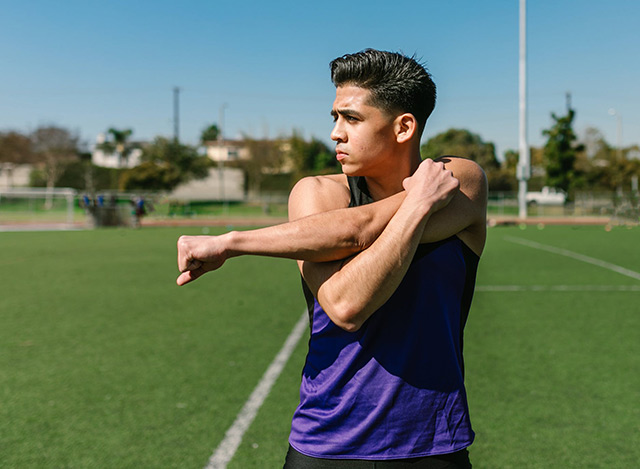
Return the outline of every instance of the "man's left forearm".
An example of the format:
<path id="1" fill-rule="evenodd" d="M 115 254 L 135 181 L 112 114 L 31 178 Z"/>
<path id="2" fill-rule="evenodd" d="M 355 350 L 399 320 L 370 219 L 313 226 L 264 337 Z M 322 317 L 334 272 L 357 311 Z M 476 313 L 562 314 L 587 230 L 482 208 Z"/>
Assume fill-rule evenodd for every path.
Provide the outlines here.
<path id="1" fill-rule="evenodd" d="M 178 279 L 178 284 L 183 285 L 210 271 L 217 269 L 229 258 L 244 255 L 257 255 L 288 258 L 316 262 L 327 262 L 346 258 L 365 249 L 372 244 L 384 229 L 404 198 L 404 194 L 398 194 L 387 199 L 361 207 L 347 208 L 318 213 L 283 224 L 255 230 L 230 232 L 219 236 L 182 236 L 178 241 L 178 268 L 183 273 Z"/>

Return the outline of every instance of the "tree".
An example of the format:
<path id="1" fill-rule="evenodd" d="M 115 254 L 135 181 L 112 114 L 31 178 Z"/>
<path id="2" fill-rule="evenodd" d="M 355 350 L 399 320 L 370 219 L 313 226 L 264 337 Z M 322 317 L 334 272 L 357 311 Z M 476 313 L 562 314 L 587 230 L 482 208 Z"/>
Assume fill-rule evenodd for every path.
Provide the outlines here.
<path id="1" fill-rule="evenodd" d="M 308 143 L 299 133 L 295 132 L 288 140 L 290 148 L 289 155 L 293 163 L 297 176 L 320 173 L 333 172 L 340 166 L 335 156 L 330 150 L 325 143 L 313 137 Z"/>
<path id="2" fill-rule="evenodd" d="M 572 125 L 575 115 L 575 111 L 569 108 L 566 116 L 558 116 L 554 113 L 550 114 L 555 122 L 551 128 L 542 132 L 548 139 L 544 147 L 544 155 L 546 166 L 546 177 L 545 184 L 552 187 L 560 188 L 569 193 L 572 191 L 580 175 L 575 166 L 577 152 L 582 150 L 583 146 L 574 143 L 577 139 L 572 127 Z"/>
<path id="3" fill-rule="evenodd" d="M 485 142 L 480 136 L 465 129 L 458 129 L 452 128 L 429 139 L 426 143 L 421 146 L 421 154 L 423 159 L 428 158 L 434 159 L 445 155 L 458 156 L 468 158 L 474 161 L 480 165 L 486 173 L 490 190 L 513 190 L 508 173 L 502 170 L 496 156 L 495 145 L 490 142 Z"/>
<path id="4" fill-rule="evenodd" d="M 218 126 L 215 124 L 213 124 L 202 130 L 200 139 L 201 143 L 216 141 L 220 135 Z"/>
<path id="5" fill-rule="evenodd" d="M 0 132 L 0 163 L 25 164 L 29 164 L 37 162 L 37 156 L 34 154 L 29 136 L 20 133 L 15 131 L 9 131 L 7 132 Z"/>
<path id="6" fill-rule="evenodd" d="M 154 142 L 144 147 L 141 158 L 143 162 L 136 167 L 125 171 L 122 175 L 119 187 L 124 190 L 171 190 L 181 183 L 193 179 L 203 178 L 207 176 L 211 161 L 206 157 L 198 154 L 195 148 L 163 137 L 157 137 Z"/>
<path id="7" fill-rule="evenodd" d="M 239 166 L 243 168 L 247 176 L 247 182 L 249 190 L 256 193 L 260 192 L 262 182 L 266 173 L 277 173 L 282 166 L 283 158 L 282 141 L 276 140 L 258 140 L 246 137 L 242 140 L 250 155 L 250 159 L 239 162 Z"/>
<path id="8" fill-rule="evenodd" d="M 125 190 L 160 191 L 169 191 L 176 187 L 183 180 L 180 173 L 176 167 L 165 163 L 159 163 L 150 161 L 146 161 L 135 167 L 127 170 L 122 175 L 120 182 L 120 189 Z"/>
<path id="9" fill-rule="evenodd" d="M 421 146 L 421 152 L 422 158 L 436 158 L 446 155 L 459 156 L 471 159 L 477 163 L 487 172 L 499 168 L 500 165 L 496 157 L 495 146 L 492 142 L 484 142 L 480 136 L 465 129 L 454 129 L 452 128 L 429 139 L 425 144 Z"/>
<path id="10" fill-rule="evenodd" d="M 594 158 L 590 160 L 592 163 L 589 173 L 589 180 L 593 185 L 619 194 L 624 192 L 625 188 L 631 187 L 633 178 L 640 178 L 640 160 L 628 158 L 628 153 L 640 150 L 637 145 L 624 149 L 619 152 L 612 148 L 602 139 L 600 149 Z"/>
<path id="11" fill-rule="evenodd" d="M 43 162 L 45 171 L 46 185 L 48 190 L 45 205 L 45 209 L 50 209 L 52 206 L 52 197 L 53 189 L 57 180 L 64 168 L 65 164 L 78 159 L 79 149 L 79 137 L 66 129 L 54 126 L 47 126 L 36 129 L 30 136 L 33 150 L 36 156 Z"/>

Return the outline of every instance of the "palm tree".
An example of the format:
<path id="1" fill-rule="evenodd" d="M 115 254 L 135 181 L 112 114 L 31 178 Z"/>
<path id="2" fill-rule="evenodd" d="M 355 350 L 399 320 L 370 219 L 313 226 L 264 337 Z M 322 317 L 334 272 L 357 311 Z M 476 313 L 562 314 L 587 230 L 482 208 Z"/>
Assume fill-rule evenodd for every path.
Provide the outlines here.
<path id="1" fill-rule="evenodd" d="M 118 158 L 118 167 L 126 166 L 128 162 L 128 159 L 132 151 L 135 147 L 130 143 L 129 138 L 133 132 L 131 129 L 126 129 L 120 130 L 110 127 L 106 133 L 112 137 L 99 144 L 98 143 L 98 148 L 109 154 L 117 154 Z"/>

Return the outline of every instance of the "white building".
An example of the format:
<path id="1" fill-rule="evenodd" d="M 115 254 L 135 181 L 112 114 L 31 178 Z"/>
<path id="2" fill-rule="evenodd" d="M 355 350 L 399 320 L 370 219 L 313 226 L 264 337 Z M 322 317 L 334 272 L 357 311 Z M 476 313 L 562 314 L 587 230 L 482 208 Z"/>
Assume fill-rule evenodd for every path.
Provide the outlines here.
<path id="1" fill-rule="evenodd" d="M 226 140 L 222 141 L 213 141 L 205 142 L 206 151 L 207 157 L 216 162 L 227 162 L 243 160 L 249 160 L 251 157 L 249 150 L 246 146 L 243 141 L 231 140 Z"/>
<path id="2" fill-rule="evenodd" d="M 235 168 L 210 168 L 208 177 L 201 179 L 189 181 L 178 186 L 169 194 L 168 198 L 172 200 L 207 201 L 232 201 L 237 202 L 245 200 L 244 187 L 245 183 L 243 170 Z"/>
<path id="3" fill-rule="evenodd" d="M 30 174 L 33 169 L 33 165 L 20 165 L 12 163 L 0 163 L 0 189 L 4 190 L 16 187 L 28 187 L 30 182 Z"/>
<path id="4" fill-rule="evenodd" d="M 216 162 L 220 163 L 251 160 L 253 156 L 250 149 L 244 141 L 240 140 L 225 140 L 223 141 L 209 141 L 204 143 L 208 158 Z M 281 155 L 280 162 L 278 167 L 264 167 L 262 172 L 271 174 L 280 173 L 285 173 L 293 171 L 294 167 L 291 157 L 291 143 L 287 140 L 265 140 L 260 143 L 273 145 Z"/>

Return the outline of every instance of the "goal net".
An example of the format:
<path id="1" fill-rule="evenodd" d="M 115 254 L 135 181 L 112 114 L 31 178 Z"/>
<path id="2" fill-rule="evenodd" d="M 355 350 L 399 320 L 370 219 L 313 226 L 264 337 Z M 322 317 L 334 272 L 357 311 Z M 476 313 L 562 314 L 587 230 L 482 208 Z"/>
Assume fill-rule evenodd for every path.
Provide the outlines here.
<path id="1" fill-rule="evenodd" d="M 0 190 L 0 225 L 42 224 L 64 224 L 71 225 L 83 219 L 82 211 L 76 212 L 76 190 L 67 188 L 57 188 L 53 189 L 39 188 L 12 188 Z"/>

